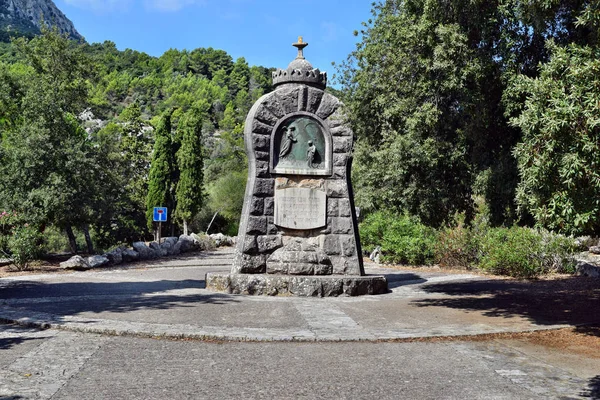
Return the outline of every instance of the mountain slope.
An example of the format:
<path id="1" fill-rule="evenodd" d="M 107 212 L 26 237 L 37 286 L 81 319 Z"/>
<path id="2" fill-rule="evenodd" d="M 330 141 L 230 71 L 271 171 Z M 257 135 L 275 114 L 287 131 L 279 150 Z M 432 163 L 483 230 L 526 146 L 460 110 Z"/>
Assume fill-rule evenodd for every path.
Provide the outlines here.
<path id="1" fill-rule="evenodd" d="M 84 39 L 76 30 L 73 24 L 56 6 L 52 0 L 0 0 L 0 31 L 9 31 L 13 34 L 17 34 L 32 35 L 40 32 L 40 22 L 43 21 L 51 26 L 56 26 L 61 33 L 67 33 L 72 39 Z"/>

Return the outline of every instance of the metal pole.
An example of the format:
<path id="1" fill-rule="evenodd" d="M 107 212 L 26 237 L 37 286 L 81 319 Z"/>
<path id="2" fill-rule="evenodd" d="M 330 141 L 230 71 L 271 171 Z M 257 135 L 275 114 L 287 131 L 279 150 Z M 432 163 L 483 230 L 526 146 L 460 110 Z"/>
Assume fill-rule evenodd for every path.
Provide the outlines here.
<path id="1" fill-rule="evenodd" d="M 161 242 L 161 230 L 162 222 L 160 221 L 159 220 L 158 236 L 158 243 L 160 246 Z"/>

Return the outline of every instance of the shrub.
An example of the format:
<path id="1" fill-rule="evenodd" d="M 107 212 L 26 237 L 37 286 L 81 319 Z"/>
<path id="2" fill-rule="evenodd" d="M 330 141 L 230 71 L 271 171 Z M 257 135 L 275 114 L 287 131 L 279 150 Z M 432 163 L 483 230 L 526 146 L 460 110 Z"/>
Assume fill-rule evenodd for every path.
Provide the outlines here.
<path id="1" fill-rule="evenodd" d="M 574 239 L 546 231 L 538 231 L 534 229 L 514 226 L 510 228 L 492 228 L 485 234 L 481 243 L 481 257 L 479 261 L 479 267 L 492 273 L 506 275 L 521 278 L 535 278 L 542 274 L 553 272 L 574 272 L 575 262 L 572 256 L 577 247 Z"/>
<path id="2" fill-rule="evenodd" d="M 435 245 L 435 260 L 439 265 L 449 267 L 458 267 L 469 268 L 476 265 L 479 246 L 478 238 L 474 233 L 472 229 L 460 225 L 456 227 L 442 229 L 438 233 Z"/>
<path id="3" fill-rule="evenodd" d="M 433 263 L 435 236 L 434 231 L 421 224 L 415 219 L 405 215 L 396 215 L 389 213 L 377 212 L 368 216 L 360 226 L 361 240 L 366 250 L 372 250 L 379 244 L 381 248 L 382 261 L 388 263 L 410 264 L 417 265 Z"/>
<path id="4" fill-rule="evenodd" d="M 14 263 L 18 270 L 23 270 L 28 268 L 30 262 L 40 257 L 42 253 L 43 245 L 43 237 L 37 228 L 26 224 L 22 226 L 14 228 L 12 234 L 9 238 L 8 243 L 8 248 Z"/>

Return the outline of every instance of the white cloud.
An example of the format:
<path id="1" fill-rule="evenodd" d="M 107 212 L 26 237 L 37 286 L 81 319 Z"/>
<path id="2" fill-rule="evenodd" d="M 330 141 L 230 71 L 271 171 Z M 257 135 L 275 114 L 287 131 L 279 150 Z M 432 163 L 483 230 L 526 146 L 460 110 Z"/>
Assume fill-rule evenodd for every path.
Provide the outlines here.
<path id="1" fill-rule="evenodd" d="M 179 10 L 189 5 L 198 4 L 202 5 L 206 4 L 206 0 L 144 0 L 146 8 L 154 10 L 170 12 Z"/>
<path id="2" fill-rule="evenodd" d="M 131 4 L 133 0 L 62 0 L 66 3 L 78 7 L 86 9 L 90 9 L 99 12 L 107 12 L 116 10 L 127 9 Z"/>

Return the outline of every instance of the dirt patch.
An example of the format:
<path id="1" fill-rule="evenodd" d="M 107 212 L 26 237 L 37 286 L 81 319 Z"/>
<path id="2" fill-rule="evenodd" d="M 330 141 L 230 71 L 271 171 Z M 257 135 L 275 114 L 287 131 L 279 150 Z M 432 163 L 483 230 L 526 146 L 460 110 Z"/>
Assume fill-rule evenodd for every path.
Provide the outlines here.
<path id="1" fill-rule="evenodd" d="M 0 267 L 0 278 L 34 275 L 40 274 L 51 273 L 72 273 L 72 271 L 68 271 L 60 268 L 58 261 L 54 262 L 44 261 L 35 261 L 28 269 L 20 271 L 13 265 L 5 265 Z"/>

